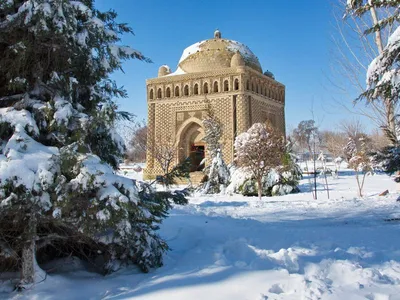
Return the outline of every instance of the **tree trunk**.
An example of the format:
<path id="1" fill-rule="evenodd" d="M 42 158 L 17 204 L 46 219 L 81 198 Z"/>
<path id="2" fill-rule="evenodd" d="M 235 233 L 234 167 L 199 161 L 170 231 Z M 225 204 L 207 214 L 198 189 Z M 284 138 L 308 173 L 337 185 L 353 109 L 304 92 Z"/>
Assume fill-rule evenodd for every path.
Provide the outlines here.
<path id="1" fill-rule="evenodd" d="M 326 187 L 327 193 L 328 200 L 329 198 L 330 200 L 329 187 L 326 173 L 326 169 L 324 173 Z"/>
<path id="2" fill-rule="evenodd" d="M 308 175 L 308 180 L 311 193 L 312 191 L 313 197 L 314 199 L 314 195 L 313 188 L 311 182 L 310 175 L 310 171 L 308 166 L 308 162 L 306 158 L 305 162 L 306 164 L 306 169 L 308 173 L 309 177 Z"/>
<path id="3" fill-rule="evenodd" d="M 22 261 L 21 280 L 21 284 L 30 284 L 34 283 L 35 279 L 35 241 L 32 239 L 28 240 L 30 241 L 26 241 L 23 247 L 22 254 Z"/>
<path id="4" fill-rule="evenodd" d="M 21 279 L 19 286 L 20 289 L 27 285 L 34 284 L 39 279 L 45 279 L 45 273 L 41 270 L 37 264 L 36 259 L 36 244 L 37 226 L 37 222 L 36 217 L 33 212 L 29 220 L 27 231 L 26 240 L 23 246 L 22 253 Z"/>
<path id="5" fill-rule="evenodd" d="M 262 177 L 257 179 L 258 191 L 258 195 L 260 201 L 262 198 Z"/>
<path id="6" fill-rule="evenodd" d="M 366 171 L 365 173 L 364 171 L 362 181 L 360 189 L 360 195 L 362 192 L 365 181 L 365 179 L 367 175 Z"/>
<path id="7" fill-rule="evenodd" d="M 316 166 L 315 151 L 315 140 L 313 143 L 313 150 L 314 150 L 312 154 L 313 161 L 314 173 L 314 194 L 315 198 L 314 198 L 316 201 L 317 197 L 317 180 L 316 182 L 317 174 Z"/>
<path id="8" fill-rule="evenodd" d="M 383 46 L 380 29 L 379 29 L 375 31 L 375 42 L 377 46 L 378 50 L 380 54 L 383 52 Z M 372 19 L 374 26 L 378 25 L 379 22 L 377 14 L 374 6 L 370 6 L 370 11 Z"/>
<path id="9" fill-rule="evenodd" d="M 362 197 L 362 188 L 360 184 L 358 171 L 356 171 L 356 179 L 358 187 L 359 193 L 359 197 Z"/>

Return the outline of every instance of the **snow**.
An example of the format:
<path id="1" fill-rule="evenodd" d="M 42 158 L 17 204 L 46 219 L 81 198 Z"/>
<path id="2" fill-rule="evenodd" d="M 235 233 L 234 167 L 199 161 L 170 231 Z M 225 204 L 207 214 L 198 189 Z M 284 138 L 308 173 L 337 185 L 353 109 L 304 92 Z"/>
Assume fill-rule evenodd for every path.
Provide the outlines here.
<path id="1" fill-rule="evenodd" d="M 184 49 L 184 50 L 178 64 L 182 62 L 184 60 L 189 56 L 192 54 L 197 53 L 195 52 L 200 51 L 200 46 L 207 40 L 203 40 L 203 41 L 198 42 Z"/>
<path id="2" fill-rule="evenodd" d="M 76 37 L 77 41 L 78 44 L 82 46 L 86 47 L 86 41 L 89 37 L 89 33 L 87 29 L 83 29 L 81 32 L 77 33 Z"/>
<path id="3" fill-rule="evenodd" d="M 184 70 L 179 67 L 178 67 L 176 71 L 172 73 L 165 75 L 166 76 L 172 76 L 186 74 L 186 72 Z"/>
<path id="4" fill-rule="evenodd" d="M 58 149 L 54 147 L 47 147 L 37 142 L 29 136 L 26 133 L 22 125 L 17 124 L 13 135 L 5 146 L 4 150 L 4 154 L 0 154 L 0 182 L 3 183 L 8 181 L 13 182 L 16 188 L 21 185 L 25 186 L 28 191 L 46 191 L 49 186 L 53 184 L 55 171 L 52 166 L 53 164 L 52 158 L 58 155 Z M 41 200 L 44 200 L 44 206 L 49 206 L 48 194 L 44 193 Z"/>
<path id="5" fill-rule="evenodd" d="M 10 126 L 15 128 L 17 124 L 21 125 L 23 128 L 27 128 L 29 133 L 39 134 L 39 130 L 30 112 L 26 110 L 17 110 L 13 108 L 0 108 L 0 124 L 4 122 L 10 124 Z"/>
<path id="6" fill-rule="evenodd" d="M 400 27 L 398 26 L 393 33 L 389 36 L 387 45 L 385 47 L 384 51 L 375 58 L 372 61 L 368 67 L 367 71 L 366 82 L 368 88 L 377 88 L 373 97 L 379 96 L 379 93 L 383 93 L 385 85 L 389 83 L 391 87 L 393 95 L 398 95 L 400 86 L 400 71 L 398 67 L 394 64 L 392 60 L 398 56 L 400 36 Z"/>
<path id="7" fill-rule="evenodd" d="M 388 41 L 388 46 L 390 47 L 394 47 L 400 40 L 400 27 L 397 27 L 395 31 L 389 36 Z"/>
<path id="8" fill-rule="evenodd" d="M 92 11 L 84 4 L 80 1 L 70 1 L 70 5 L 74 7 L 75 9 L 79 11 L 83 14 L 85 14 L 89 16 L 90 18 L 92 15 Z"/>
<path id="9" fill-rule="evenodd" d="M 112 30 L 106 29 L 105 30 L 105 34 L 110 37 L 114 38 L 118 38 L 118 36 L 116 32 Z"/>
<path id="10" fill-rule="evenodd" d="M 143 163 L 139 163 L 141 164 L 121 164 L 119 167 L 120 170 L 119 175 L 123 176 L 136 180 L 142 180 L 143 178 L 143 169 L 145 168 L 145 164 Z"/>
<path id="11" fill-rule="evenodd" d="M 226 49 L 234 53 L 238 52 L 239 51 L 242 56 L 246 59 L 252 60 L 253 61 L 257 61 L 257 59 L 250 49 L 245 45 L 239 42 L 231 40 L 224 40 L 226 43 Z M 178 64 L 179 64 L 191 55 L 199 51 L 201 51 L 201 47 L 206 40 L 205 40 L 198 42 L 190 46 L 185 49 L 184 50 Z"/>
<path id="12" fill-rule="evenodd" d="M 232 52 L 237 52 L 238 50 L 243 58 L 248 59 L 252 60 L 256 59 L 255 56 L 249 48 L 245 45 L 239 42 L 235 41 L 229 41 L 228 47 L 226 48 Z"/>
<path id="13" fill-rule="evenodd" d="M 120 51 L 126 55 L 130 56 L 135 55 L 141 56 L 142 54 L 136 50 L 130 47 L 126 46 L 119 46 Z"/>
<path id="14" fill-rule="evenodd" d="M 121 56 L 122 54 L 128 56 L 136 56 L 141 57 L 142 55 L 140 52 L 128 46 L 120 46 L 113 44 L 112 44 L 108 46 L 110 53 L 114 58 L 114 59 L 118 60 Z"/>
<path id="15" fill-rule="evenodd" d="M 104 24 L 103 21 L 102 21 L 98 18 L 97 17 L 93 17 L 93 19 L 92 17 L 90 21 L 93 25 L 93 26 L 101 28 L 104 28 Z"/>
<path id="16" fill-rule="evenodd" d="M 138 191 L 137 193 L 136 185 L 132 184 L 132 180 L 125 177 L 116 175 L 110 166 L 101 162 L 100 158 L 94 155 L 84 155 L 82 159 L 80 172 L 77 177 L 71 180 L 71 184 L 76 189 L 80 187 L 85 190 L 91 188 L 93 185 L 99 188 L 96 196 L 101 200 L 106 200 L 106 205 L 111 206 L 118 211 L 121 205 L 129 201 L 129 200 L 137 204 Z M 123 186 L 129 198 L 120 192 L 118 188 Z M 96 175 L 95 179 L 93 181 L 93 175 Z"/>
<path id="17" fill-rule="evenodd" d="M 6 283 L 0 286 L 0 298 L 37 299 L 164 299 L 256 299 L 400 299 L 400 223 L 394 219 L 400 217 L 400 203 L 395 201 L 398 195 L 396 184 L 388 175 L 379 174 L 366 178 L 365 198 L 358 198 L 354 173 L 349 170 L 341 171 L 337 180 L 329 176 L 331 199 L 327 200 L 322 177 L 318 182 L 319 191 L 317 200 L 313 200 L 306 179 L 302 180 L 300 185 L 301 193 L 269 198 L 245 197 L 237 195 L 207 195 L 191 197 L 188 206 L 175 206 L 170 215 L 161 226 L 160 235 L 166 239 L 171 249 L 164 257 L 164 266 L 145 275 L 132 267 L 122 269 L 106 277 L 85 271 L 80 268 L 57 274 L 49 274 L 46 280 L 22 294 L 10 293 L 11 287 Z M 389 195 L 381 197 L 377 194 L 386 189 L 390 191 Z"/>
<path id="18" fill-rule="evenodd" d="M 73 108 L 71 103 L 64 99 L 58 96 L 54 97 L 54 106 L 56 110 L 54 114 L 54 119 L 58 125 L 62 125 L 63 124 L 68 125 L 69 119 L 73 114 L 74 116 L 74 108 Z"/>

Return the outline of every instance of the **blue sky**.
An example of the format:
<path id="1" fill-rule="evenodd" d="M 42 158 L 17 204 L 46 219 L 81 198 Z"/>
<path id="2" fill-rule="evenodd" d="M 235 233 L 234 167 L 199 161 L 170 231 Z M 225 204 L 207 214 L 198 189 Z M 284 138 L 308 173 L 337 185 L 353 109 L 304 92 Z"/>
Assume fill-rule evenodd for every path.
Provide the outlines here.
<path id="1" fill-rule="evenodd" d="M 231 0 L 219 1 L 205 0 L 201 1 L 155 0 L 96 0 L 96 7 L 101 10 L 114 9 L 118 14 L 118 21 L 128 23 L 134 30 L 136 36 L 125 36 L 122 42 L 139 50 L 154 62 L 149 64 L 134 60 L 124 63 L 124 73 L 116 73 L 112 77 L 128 91 L 129 98 L 119 100 L 120 109 L 134 113 L 140 119 L 147 117 L 145 79 L 156 77 L 160 65 L 166 64 L 175 70 L 183 49 L 195 42 L 213 37 L 213 32 L 217 27 L 221 32 L 223 37 L 239 41 L 247 45 L 259 59 L 263 69 L 272 71 L 275 75 L 276 79 L 286 85 L 286 123 L 289 130 L 297 125 L 300 121 L 312 118 L 311 110 L 314 110 L 315 119 L 321 128 L 331 129 L 342 120 L 355 118 L 355 116 L 347 113 L 335 103 L 338 95 L 333 95 L 328 78 L 331 67 L 330 54 L 334 46 L 329 37 L 333 33 L 331 1 L 321 0 L 293 0 L 289 1 L 275 0 L 257 0 L 245 1 Z M 351 98 L 342 100 L 351 102 Z"/>

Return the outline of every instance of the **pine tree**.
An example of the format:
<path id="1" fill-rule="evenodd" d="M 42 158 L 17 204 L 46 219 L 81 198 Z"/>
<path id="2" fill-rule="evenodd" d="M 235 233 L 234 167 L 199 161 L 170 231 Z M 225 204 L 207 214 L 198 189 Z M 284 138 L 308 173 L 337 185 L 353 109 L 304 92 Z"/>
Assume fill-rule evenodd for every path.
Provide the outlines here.
<path id="1" fill-rule="evenodd" d="M 399 24 L 400 14 L 400 0 L 375 0 L 371 1 L 357 0 L 348 0 L 347 5 L 348 13 L 354 14 L 360 17 L 370 10 L 373 15 L 377 9 L 382 8 L 388 9 L 391 13 L 388 17 L 376 22 L 373 27 L 369 28 L 365 34 L 375 33 L 377 39 L 379 39 L 379 34 L 382 29 L 388 26 L 392 26 L 395 28 L 389 37 L 387 45 L 383 46 L 379 54 L 370 64 L 367 71 L 367 90 L 359 97 L 365 97 L 371 101 L 375 100 L 379 97 L 384 97 L 390 104 L 398 102 L 400 91 L 400 69 L 399 65 L 400 59 L 400 28 Z M 398 131 L 399 131 L 399 122 L 395 118 L 399 116 L 393 116 L 391 121 L 394 125 L 390 128 L 386 128 L 386 133 L 391 143 L 392 144 L 373 154 L 373 158 L 376 164 L 380 165 L 384 170 L 390 174 L 400 170 L 400 143 Z"/>
<path id="2" fill-rule="evenodd" d="M 400 171 L 400 136 L 399 131 L 393 135 L 388 132 L 388 138 L 391 140 L 391 144 L 371 153 L 372 160 L 375 168 L 378 168 L 391 175 L 395 173 Z M 396 127 L 398 131 L 400 129 L 400 125 L 397 120 Z M 396 182 L 399 182 L 400 177 L 398 173 Z"/>
<path id="3" fill-rule="evenodd" d="M 0 2 L 0 105 L 0 183 L 0 260 L 14 252 L 14 257 L 21 258 L 22 272 L 21 286 L 35 282 L 40 274 L 36 261 L 36 253 L 57 247 L 58 252 L 77 251 L 88 258 L 95 253 L 103 253 L 106 258 L 105 270 L 110 270 L 112 263 L 117 260 L 130 261 L 140 266 L 143 271 L 162 265 L 162 253 L 168 246 L 155 232 L 166 213 L 166 205 L 149 197 L 140 197 L 137 182 L 116 175 L 115 170 L 124 151 L 123 143 L 116 133 L 114 125 L 118 115 L 115 98 L 128 96 L 109 76 L 115 70 L 121 69 L 122 62 L 127 59 L 150 61 L 139 52 L 129 47 L 119 45 L 121 34 L 133 32 L 129 26 L 116 22 L 115 11 L 101 12 L 95 9 L 92 0 L 71 1 L 67 0 L 8 0 Z"/>
<path id="4" fill-rule="evenodd" d="M 398 101 L 400 89 L 400 70 L 399 66 L 400 42 L 400 29 L 399 24 L 400 14 L 399 10 L 400 6 L 400 0 L 347 0 L 347 4 L 346 9 L 348 14 L 354 15 L 360 18 L 367 13 L 370 13 L 373 21 L 373 26 L 365 31 L 365 34 L 375 33 L 375 41 L 378 47 L 379 54 L 369 65 L 366 76 L 367 86 L 366 91 L 358 98 L 365 98 L 370 102 L 385 98 L 385 104 L 388 108 L 388 122 L 390 125 L 385 129 L 390 132 L 391 138 L 395 137 L 395 114 L 393 110 L 393 103 Z M 393 26 L 395 29 L 391 34 L 386 45 L 383 45 L 381 31 L 388 26 Z M 379 19 L 378 14 L 379 9 L 385 9 L 391 13 L 385 18 Z"/>

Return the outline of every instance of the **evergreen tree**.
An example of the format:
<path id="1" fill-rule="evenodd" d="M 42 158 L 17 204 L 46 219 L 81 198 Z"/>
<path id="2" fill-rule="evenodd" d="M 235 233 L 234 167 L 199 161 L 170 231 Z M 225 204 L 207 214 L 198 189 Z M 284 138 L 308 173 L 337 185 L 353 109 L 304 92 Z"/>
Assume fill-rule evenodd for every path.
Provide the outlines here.
<path id="1" fill-rule="evenodd" d="M 391 134 L 388 130 L 387 135 L 391 142 L 391 144 L 371 153 L 372 160 L 374 164 L 374 167 L 381 169 L 389 174 L 393 174 L 400 171 L 400 136 L 399 132 Z M 396 127 L 399 131 L 400 125 L 397 120 Z M 398 173 L 396 182 L 400 182 L 400 177 Z"/>
<path id="2" fill-rule="evenodd" d="M 207 146 L 207 150 L 211 159 L 211 163 L 208 167 L 208 173 L 207 180 L 200 189 L 204 193 L 208 194 L 221 193 L 221 186 L 226 187 L 228 183 L 229 177 L 229 171 L 223 159 L 221 146 L 220 141 L 223 131 L 222 125 L 219 121 L 213 114 L 213 113 L 210 109 L 207 116 L 203 121 L 203 125 L 205 129 L 205 135 L 204 140 Z"/>
<path id="3" fill-rule="evenodd" d="M 400 70 L 399 66 L 400 56 L 400 27 L 398 26 L 400 17 L 400 0 L 347 0 L 347 14 L 351 14 L 361 18 L 365 13 L 370 13 L 373 20 L 373 26 L 365 31 L 365 34 L 369 34 L 374 33 L 376 43 L 379 49 L 379 54 L 369 65 L 366 76 L 367 86 L 366 91 L 359 98 L 365 98 L 369 101 L 377 101 L 384 98 L 387 106 L 391 106 L 398 101 L 400 89 Z M 391 113 L 388 115 L 390 126 L 385 129 L 390 132 L 391 138 L 395 137 L 395 116 L 391 108 Z M 389 37 L 386 45 L 383 45 L 381 31 L 388 26 L 392 26 L 395 28 Z M 379 19 L 378 15 L 379 9 L 385 9 L 390 12 L 386 18 Z"/>
<path id="4" fill-rule="evenodd" d="M 130 58 L 150 61 L 139 52 L 129 47 L 118 45 L 122 33 L 132 33 L 132 29 L 125 24 L 117 24 L 115 11 L 101 12 L 95 9 L 92 0 L 71 1 L 67 0 L 7 0 L 0 3 L 0 108 L 0 144 L 0 259 L 11 256 L 21 260 L 16 265 L 22 265 L 22 278 L 20 287 L 37 281 L 40 274 L 35 255 L 43 252 L 54 253 L 72 252 L 84 258 L 102 252 L 106 260 L 104 270 L 110 270 L 113 262 L 119 260 L 130 261 L 140 266 L 143 271 L 162 265 L 162 253 L 168 247 L 155 231 L 168 209 L 164 202 L 141 195 L 135 181 L 116 175 L 115 170 L 124 151 L 123 143 L 115 131 L 114 125 L 118 115 L 115 97 L 126 97 L 126 93 L 108 76 L 114 71 L 120 69 L 123 61 Z"/>
<path id="5" fill-rule="evenodd" d="M 400 89 L 400 28 L 399 24 L 400 14 L 400 0 L 374 0 L 370 1 L 360 0 L 347 0 L 347 9 L 349 14 L 354 14 L 357 16 L 361 16 L 370 11 L 372 15 L 376 20 L 376 10 L 383 8 L 391 12 L 387 17 L 380 20 L 365 32 L 367 34 L 375 33 L 376 39 L 380 39 L 380 31 L 384 28 L 392 25 L 394 29 L 389 37 L 386 45 L 382 46 L 382 50 L 379 54 L 370 64 L 367 71 L 367 90 L 359 97 L 366 97 L 369 101 L 374 101 L 380 97 L 386 99 L 391 103 L 397 103 L 399 99 Z M 387 172 L 391 174 L 400 170 L 400 162 L 399 155 L 400 151 L 399 136 L 399 122 L 394 118 L 399 116 L 393 116 L 392 121 L 394 125 L 393 128 L 386 128 L 386 133 L 391 143 L 391 145 L 385 147 L 381 150 L 373 153 L 373 157 L 375 164 L 379 165 Z"/>

